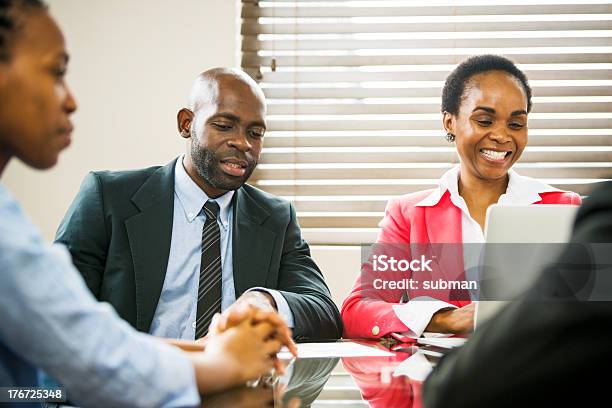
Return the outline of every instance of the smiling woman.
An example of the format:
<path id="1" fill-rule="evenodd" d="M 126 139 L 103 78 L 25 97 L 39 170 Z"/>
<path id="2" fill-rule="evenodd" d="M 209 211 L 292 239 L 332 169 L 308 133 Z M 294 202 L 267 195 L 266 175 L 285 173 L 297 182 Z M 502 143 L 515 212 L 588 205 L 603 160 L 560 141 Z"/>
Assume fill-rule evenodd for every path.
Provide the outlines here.
<path id="1" fill-rule="evenodd" d="M 524 74 L 514 66 L 512 62 L 502 57 L 491 55 L 484 55 L 469 59 L 459 66 L 446 80 L 442 97 L 443 124 L 449 141 L 456 141 L 461 163 L 462 177 L 460 177 L 459 189 L 473 188 L 482 181 L 491 185 L 485 189 L 491 191 L 492 197 L 486 200 L 496 202 L 499 197 L 507 188 L 509 169 L 520 157 L 527 143 L 527 116 L 531 108 L 531 90 Z M 486 207 L 470 212 L 477 222 L 483 227 Z"/>
<path id="2" fill-rule="evenodd" d="M 406 195 L 388 202 L 385 216 L 376 243 L 405 244 L 455 243 L 484 243 L 484 223 L 487 208 L 493 204 L 507 205 L 558 204 L 580 204 L 580 197 L 575 193 L 562 191 L 532 178 L 520 176 L 511 168 L 519 159 L 528 141 L 528 115 L 531 109 L 531 91 L 526 76 L 509 59 L 494 55 L 482 55 L 469 58 L 457 66 L 446 80 L 442 97 L 443 124 L 448 142 L 455 142 L 461 164 L 444 173 L 437 188 Z M 472 331 L 474 307 L 469 298 L 456 293 L 452 298 L 441 298 L 432 292 L 429 296 L 416 296 L 409 291 L 391 290 L 379 294 L 381 299 L 364 301 L 364 293 L 374 293 L 365 280 L 358 278 L 353 290 L 343 304 L 342 313 L 346 337 L 372 337 L 371 326 L 376 323 L 378 329 L 374 338 L 398 332 L 421 336 L 423 332 L 464 333 Z M 463 256 L 460 252 L 456 257 L 460 260 L 446 263 L 445 275 L 466 279 L 468 265 L 464 265 Z M 407 297 L 411 301 L 399 302 Z"/>

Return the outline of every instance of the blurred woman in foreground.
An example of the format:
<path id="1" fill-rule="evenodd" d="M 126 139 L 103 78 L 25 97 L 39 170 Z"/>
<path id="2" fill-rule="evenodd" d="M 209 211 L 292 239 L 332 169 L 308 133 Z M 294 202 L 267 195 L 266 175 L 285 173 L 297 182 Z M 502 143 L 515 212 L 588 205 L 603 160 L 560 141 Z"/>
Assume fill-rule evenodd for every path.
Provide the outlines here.
<path id="1" fill-rule="evenodd" d="M 157 406 L 197 406 L 200 402 L 199 394 L 242 384 L 267 372 L 275 363 L 274 357 L 285 337 L 275 331 L 274 317 L 248 310 L 226 319 L 225 330 L 210 336 L 203 351 L 186 353 L 150 336 L 137 332 L 119 318 L 111 307 L 95 300 L 72 264 L 65 247 L 47 245 L 12 195 L 0 184 L 0 311 L 2 318 L 0 329 L 0 387 L 32 387 L 38 385 L 36 368 L 41 368 L 65 387 L 70 400 L 84 406 Z M 60 152 L 70 144 L 72 127 L 69 117 L 76 109 L 76 103 L 64 80 L 68 59 L 61 31 L 39 0 L 0 0 L 0 177 L 13 156 L 36 169 L 47 169 L 56 164 Z"/>

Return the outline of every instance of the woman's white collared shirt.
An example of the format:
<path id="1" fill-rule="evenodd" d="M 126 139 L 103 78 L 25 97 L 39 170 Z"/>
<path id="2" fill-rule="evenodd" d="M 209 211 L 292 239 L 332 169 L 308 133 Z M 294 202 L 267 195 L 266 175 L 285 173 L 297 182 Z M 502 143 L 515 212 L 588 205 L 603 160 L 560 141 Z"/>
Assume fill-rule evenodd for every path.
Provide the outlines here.
<path id="1" fill-rule="evenodd" d="M 470 214 L 464 199 L 459 195 L 458 184 L 460 173 L 460 166 L 455 166 L 443 174 L 440 180 L 438 188 L 417 204 L 415 206 L 433 206 L 438 203 L 446 191 L 449 191 L 452 203 L 462 211 L 462 239 L 463 243 L 484 243 L 484 234 L 479 224 L 474 220 Z M 509 181 L 506 192 L 500 196 L 497 204 L 502 205 L 528 205 L 533 204 L 541 200 L 540 193 L 551 192 L 560 190 L 535 179 L 520 175 L 510 168 L 509 173 Z"/>
<path id="2" fill-rule="evenodd" d="M 447 190 L 449 191 L 451 202 L 462 211 L 462 243 L 485 243 L 484 234 L 479 224 L 474 220 L 470 214 L 465 201 L 459 194 L 458 184 L 460 175 L 460 166 L 457 165 L 444 173 L 440 180 L 438 187 L 415 206 L 436 206 Z M 411 301 L 407 303 L 393 306 L 396 316 L 411 330 L 408 335 L 417 337 L 446 336 L 436 333 L 428 333 L 424 332 L 434 313 L 445 308 L 455 308 L 457 307 L 444 301 L 431 299 L 427 301 Z M 509 173 L 509 180 L 506 192 L 500 196 L 497 205 L 529 205 L 541 201 L 540 193 L 551 192 L 560 190 L 535 179 L 523 176 L 510 169 Z M 464 255 L 464 267 L 466 271 L 478 271 L 476 267 L 480 260 L 475 251 L 469 251 L 474 255 L 473 259 Z M 475 277 L 466 276 L 467 280 Z"/>

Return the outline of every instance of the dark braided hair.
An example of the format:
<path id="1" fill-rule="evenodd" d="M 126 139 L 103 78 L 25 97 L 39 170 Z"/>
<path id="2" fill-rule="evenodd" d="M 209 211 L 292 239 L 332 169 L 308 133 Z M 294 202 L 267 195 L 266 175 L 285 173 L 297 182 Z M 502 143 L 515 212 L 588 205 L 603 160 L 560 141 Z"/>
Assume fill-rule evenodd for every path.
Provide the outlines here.
<path id="1" fill-rule="evenodd" d="M 14 36 L 19 28 L 19 14 L 30 9 L 37 9 L 46 10 L 46 6 L 44 2 L 40 0 L 0 0 L 0 61 L 7 61 L 10 57 L 10 46 Z"/>
<path id="2" fill-rule="evenodd" d="M 442 94 L 442 112 L 448 112 L 454 115 L 458 113 L 459 109 L 465 90 L 466 86 L 472 77 L 483 72 L 494 71 L 502 71 L 507 73 L 515 78 L 519 81 L 525 92 L 527 100 L 527 112 L 530 112 L 532 105 L 531 97 L 532 92 L 525 74 L 510 60 L 504 57 L 497 55 L 486 54 L 471 57 L 460 63 L 446 79 Z"/>

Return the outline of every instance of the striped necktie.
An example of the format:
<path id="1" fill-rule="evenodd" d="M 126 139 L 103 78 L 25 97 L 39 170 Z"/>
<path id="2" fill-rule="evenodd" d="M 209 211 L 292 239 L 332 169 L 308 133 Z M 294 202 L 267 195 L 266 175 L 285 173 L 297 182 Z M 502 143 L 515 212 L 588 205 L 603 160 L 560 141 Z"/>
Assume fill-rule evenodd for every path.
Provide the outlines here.
<path id="1" fill-rule="evenodd" d="M 197 308 L 195 338 L 198 339 L 206 335 L 211 321 L 214 314 L 221 311 L 221 297 L 222 269 L 220 243 L 220 229 L 217 222 L 217 218 L 219 211 L 219 206 L 216 202 L 208 200 L 203 208 L 206 218 L 202 232 L 201 258 Z"/>

